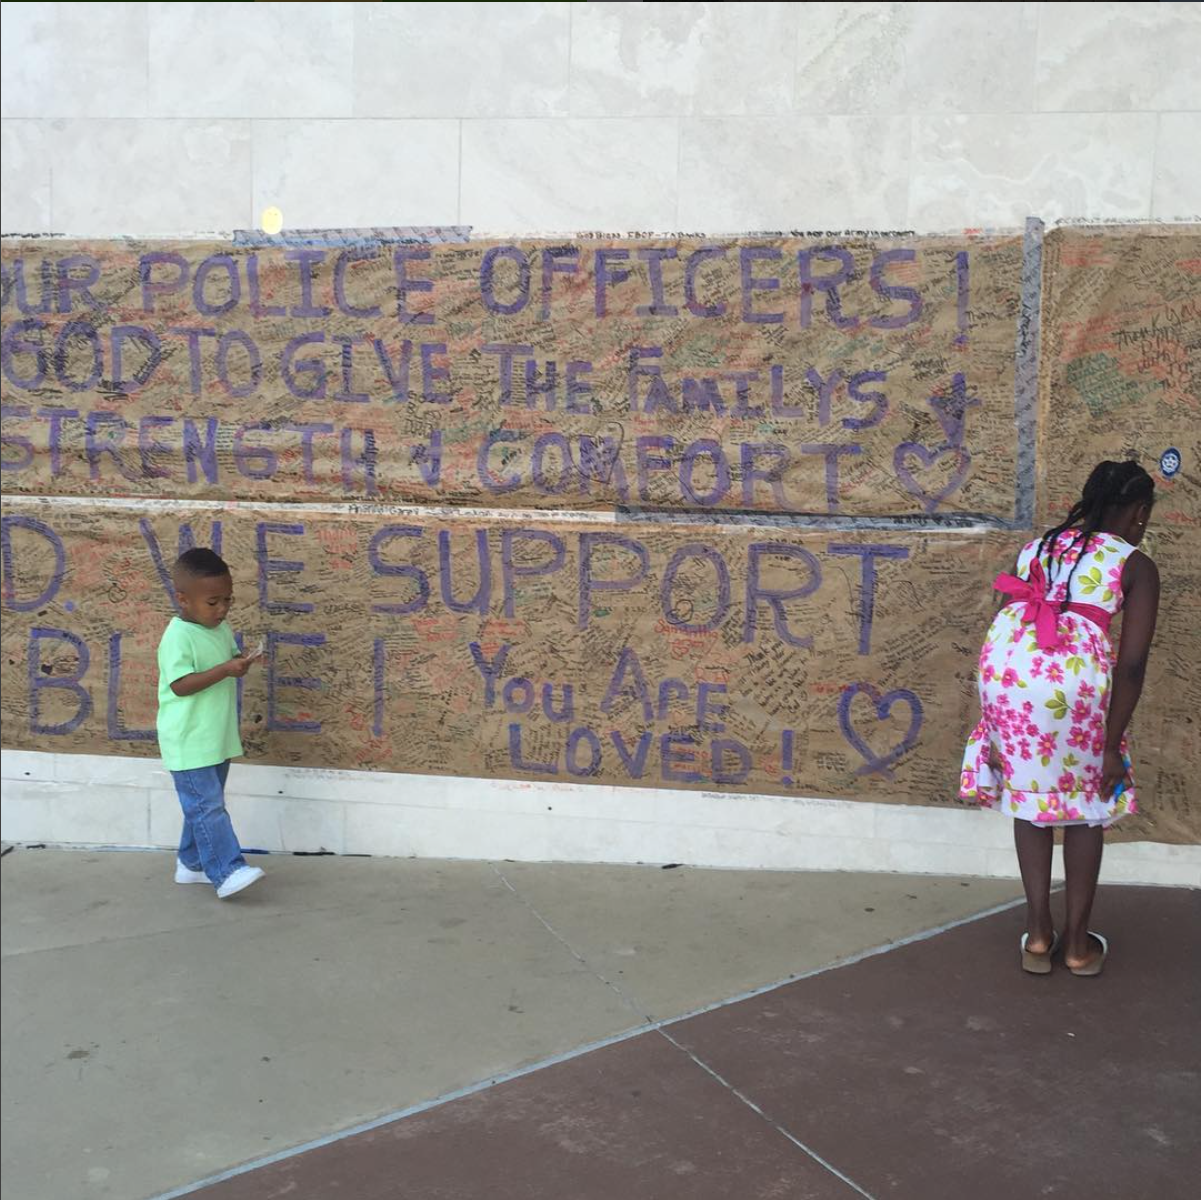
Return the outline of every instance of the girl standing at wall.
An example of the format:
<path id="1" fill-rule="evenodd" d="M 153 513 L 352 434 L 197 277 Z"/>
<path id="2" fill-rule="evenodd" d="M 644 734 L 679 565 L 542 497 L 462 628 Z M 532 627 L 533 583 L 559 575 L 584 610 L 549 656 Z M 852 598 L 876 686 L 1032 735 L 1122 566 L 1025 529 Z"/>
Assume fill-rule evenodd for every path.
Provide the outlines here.
<path id="1" fill-rule="evenodd" d="M 1027 930 L 1021 941 L 1022 967 L 1032 973 L 1049 973 L 1053 956 L 1061 947 L 1067 967 L 1076 975 L 1099 975 L 1109 948 L 1105 936 L 1088 930 L 1103 848 L 1103 829 L 1137 809 L 1125 733 L 1141 693 L 1159 602 L 1159 574 L 1153 561 L 1138 550 L 1154 505 L 1154 480 L 1135 462 L 1101 462 L 1090 474 L 1081 497 L 1062 522 L 1021 550 L 1015 576 L 999 575 L 994 586 L 1006 599 L 989 629 L 978 663 L 982 716 L 966 746 L 959 795 L 1014 817 L 1015 842 L 1027 901 Z M 1049 906 L 1054 827 L 1063 827 L 1067 920 L 1061 937 L 1054 930 Z M 1108 634 L 1111 618 L 1124 607 L 1119 653 L 1114 656 Z"/>

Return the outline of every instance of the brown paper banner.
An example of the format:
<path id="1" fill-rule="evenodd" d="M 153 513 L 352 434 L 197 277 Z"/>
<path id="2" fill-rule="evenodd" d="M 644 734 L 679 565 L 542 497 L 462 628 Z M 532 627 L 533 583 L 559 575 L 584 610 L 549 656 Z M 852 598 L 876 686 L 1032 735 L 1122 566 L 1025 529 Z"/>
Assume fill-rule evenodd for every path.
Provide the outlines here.
<path id="1" fill-rule="evenodd" d="M 1120 826 L 1119 837 L 1199 842 L 1199 448 L 1200 335 L 1198 228 L 1059 229 L 1045 238 L 1033 529 L 923 531 L 569 517 L 475 518 L 360 505 L 289 507 L 289 501 L 364 499 L 364 465 L 342 459 L 341 435 L 314 429 L 358 418 L 377 445 L 374 499 L 590 507 L 706 508 L 703 467 L 726 463 L 732 486 L 713 506 L 744 508 L 743 445 L 859 442 L 861 454 L 834 452 L 836 505 L 830 505 L 825 453 L 785 463 L 779 482 L 752 474 L 749 508 L 944 519 L 953 512 L 1011 522 L 1026 424 L 1015 420 L 1014 342 L 1019 317 L 1019 239 L 844 242 L 858 273 L 837 307 L 813 290 L 809 330 L 799 329 L 798 252 L 821 243 L 772 241 L 579 242 L 578 272 L 540 242 L 495 254 L 493 303 L 513 304 L 529 271 L 527 304 L 511 315 L 488 313 L 481 298 L 483 258 L 498 247 L 467 243 L 408 259 L 399 278 L 394 245 L 341 269 L 336 251 L 313 261 L 307 290 L 280 248 L 258 253 L 258 305 L 332 307 L 328 316 L 251 316 L 251 250 L 192 245 L 5 243 L 3 740 L 6 747 L 154 755 L 155 642 L 172 611 L 162 575 L 182 545 L 216 543 L 235 568 L 240 603 L 232 623 L 246 638 L 271 637 L 272 652 L 243 690 L 244 732 L 250 761 L 954 805 L 963 738 L 977 717 L 976 655 L 994 603 L 989 582 L 1032 534 L 1059 519 L 1098 459 L 1136 455 L 1160 480 L 1148 548 L 1163 573 L 1163 606 L 1147 686 L 1133 731 L 1142 815 Z M 590 413 L 500 397 L 499 354 L 484 345 L 530 345 L 539 362 L 591 363 Z M 742 370 L 846 380 L 827 393 L 783 388 L 804 416 L 735 416 L 715 411 L 710 385 L 691 383 L 691 411 L 662 405 L 670 380 L 720 378 L 720 396 L 736 396 Z M 363 402 L 333 396 L 355 386 L 358 356 L 411 339 L 411 378 L 400 396 L 382 367 Z M 584 489 L 541 490 L 560 471 L 555 438 L 612 445 Z M 140 324 L 165 348 L 156 370 L 129 393 L 109 386 L 149 364 L 152 339 L 121 333 L 121 373 L 110 371 L 114 329 Z M 923 320 L 899 329 L 873 328 L 871 315 L 910 307 L 895 296 L 885 308 L 881 287 L 917 287 Z M 253 394 L 229 396 L 215 356 L 248 363 L 253 339 L 263 367 Z M 327 396 L 298 401 L 282 376 L 289 340 L 323 334 L 302 344 L 327 365 L 290 360 L 293 383 L 324 379 Z M 422 394 L 447 380 L 430 373 L 424 386 L 420 343 L 439 334 L 447 355 L 427 353 L 428 371 L 450 370 L 455 396 L 449 405 Z M 145 281 L 163 288 L 173 266 L 190 280 L 143 312 L 143 254 L 178 255 L 152 261 Z M 856 370 L 885 370 L 886 409 L 849 393 Z M 656 273 L 677 316 L 641 316 Z M 479 452 L 492 433 L 492 482 L 520 480 L 495 494 L 476 475 Z M 721 318 L 682 312 L 691 260 L 692 297 L 729 307 Z M 596 316 L 596 250 L 606 271 L 631 270 L 627 279 L 602 282 L 607 316 Z M 633 349 L 664 349 L 641 359 L 634 413 L 626 390 Z M 118 503 L 104 496 L 175 496 L 194 503 Z M 875 254 L 916 249 L 916 260 L 886 259 L 873 288 Z M 742 319 L 777 309 L 792 315 L 774 326 Z M 253 507 L 199 502 L 205 497 L 262 499 Z M 401 298 L 428 326 L 397 322 Z M 192 395 L 190 338 L 196 335 L 199 392 Z M 382 305 L 381 318 L 353 318 L 344 309 Z M 350 345 L 352 383 L 341 377 L 343 346 Z M 740 256 L 747 245 L 781 256 Z"/>
<path id="2" fill-rule="evenodd" d="M 625 506 L 853 515 L 961 512 L 1011 518 L 1017 446 L 1013 394 L 1022 245 L 1019 237 L 913 239 L 723 239 L 380 245 L 285 249 L 194 243 L 6 241 L 3 246 L 5 487 L 23 493 L 454 504 L 580 509 Z"/>
<path id="3" fill-rule="evenodd" d="M 1041 527 L 1059 521 L 1078 495 L 1091 468 L 1100 460 L 1136 457 L 1156 478 L 1158 501 L 1143 549 L 1158 563 L 1162 584 L 1159 622 L 1142 699 L 1133 722 L 1133 743 L 1143 774 L 1139 777 L 1144 813 L 1127 831 L 1167 841 L 1198 842 L 1200 830 L 1200 542 L 1201 248 L 1199 227 L 1060 228 L 1045 239 L 1038 508 Z"/>
<path id="4" fill-rule="evenodd" d="M 1006 541 L 957 533 L 906 537 L 723 527 L 696 531 L 645 523 L 440 521 L 386 513 L 339 516 L 291 510 L 158 512 L 20 502 L 7 515 L 12 605 L 4 626 L 4 744 L 47 750 L 154 754 L 156 641 L 174 609 L 164 571 L 189 539 L 219 546 L 234 570 L 237 600 L 230 624 L 250 647 L 266 636 L 268 657 L 244 685 L 242 724 L 249 760 L 319 766 L 953 803 L 966 724 L 975 718 L 972 670 L 991 603 L 987 579 L 1005 557 Z"/>

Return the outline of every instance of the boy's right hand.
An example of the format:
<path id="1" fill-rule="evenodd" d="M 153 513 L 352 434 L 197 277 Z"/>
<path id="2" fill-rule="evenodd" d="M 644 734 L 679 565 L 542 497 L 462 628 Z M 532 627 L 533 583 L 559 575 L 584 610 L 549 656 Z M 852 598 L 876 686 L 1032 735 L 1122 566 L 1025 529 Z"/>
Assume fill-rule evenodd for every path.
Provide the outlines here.
<path id="1" fill-rule="evenodd" d="M 226 669 L 228 677 L 240 678 L 246 675 L 255 659 L 244 656 L 237 656 L 226 662 Z"/>

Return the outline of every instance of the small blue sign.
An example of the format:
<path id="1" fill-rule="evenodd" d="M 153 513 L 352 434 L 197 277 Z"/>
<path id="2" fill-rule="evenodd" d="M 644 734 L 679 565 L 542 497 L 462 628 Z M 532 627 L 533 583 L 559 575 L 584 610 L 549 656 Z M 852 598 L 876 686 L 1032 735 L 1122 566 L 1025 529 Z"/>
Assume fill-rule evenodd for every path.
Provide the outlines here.
<path id="1" fill-rule="evenodd" d="M 1180 471 L 1182 462 L 1180 452 L 1174 448 L 1168 448 L 1161 456 L 1159 464 L 1161 473 L 1165 479 L 1171 479 Z"/>

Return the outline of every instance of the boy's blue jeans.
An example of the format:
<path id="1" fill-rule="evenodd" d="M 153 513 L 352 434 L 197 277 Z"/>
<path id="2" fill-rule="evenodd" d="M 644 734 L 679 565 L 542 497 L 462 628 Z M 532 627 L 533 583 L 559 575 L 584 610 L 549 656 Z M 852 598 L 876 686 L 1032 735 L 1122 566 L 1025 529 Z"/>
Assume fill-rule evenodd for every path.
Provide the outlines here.
<path id="1" fill-rule="evenodd" d="M 224 803 L 224 789 L 230 764 L 226 761 L 214 766 L 171 772 L 184 816 L 184 825 L 178 853 L 180 862 L 189 870 L 203 872 L 215 887 L 220 886 L 237 868 L 247 865 Z"/>

